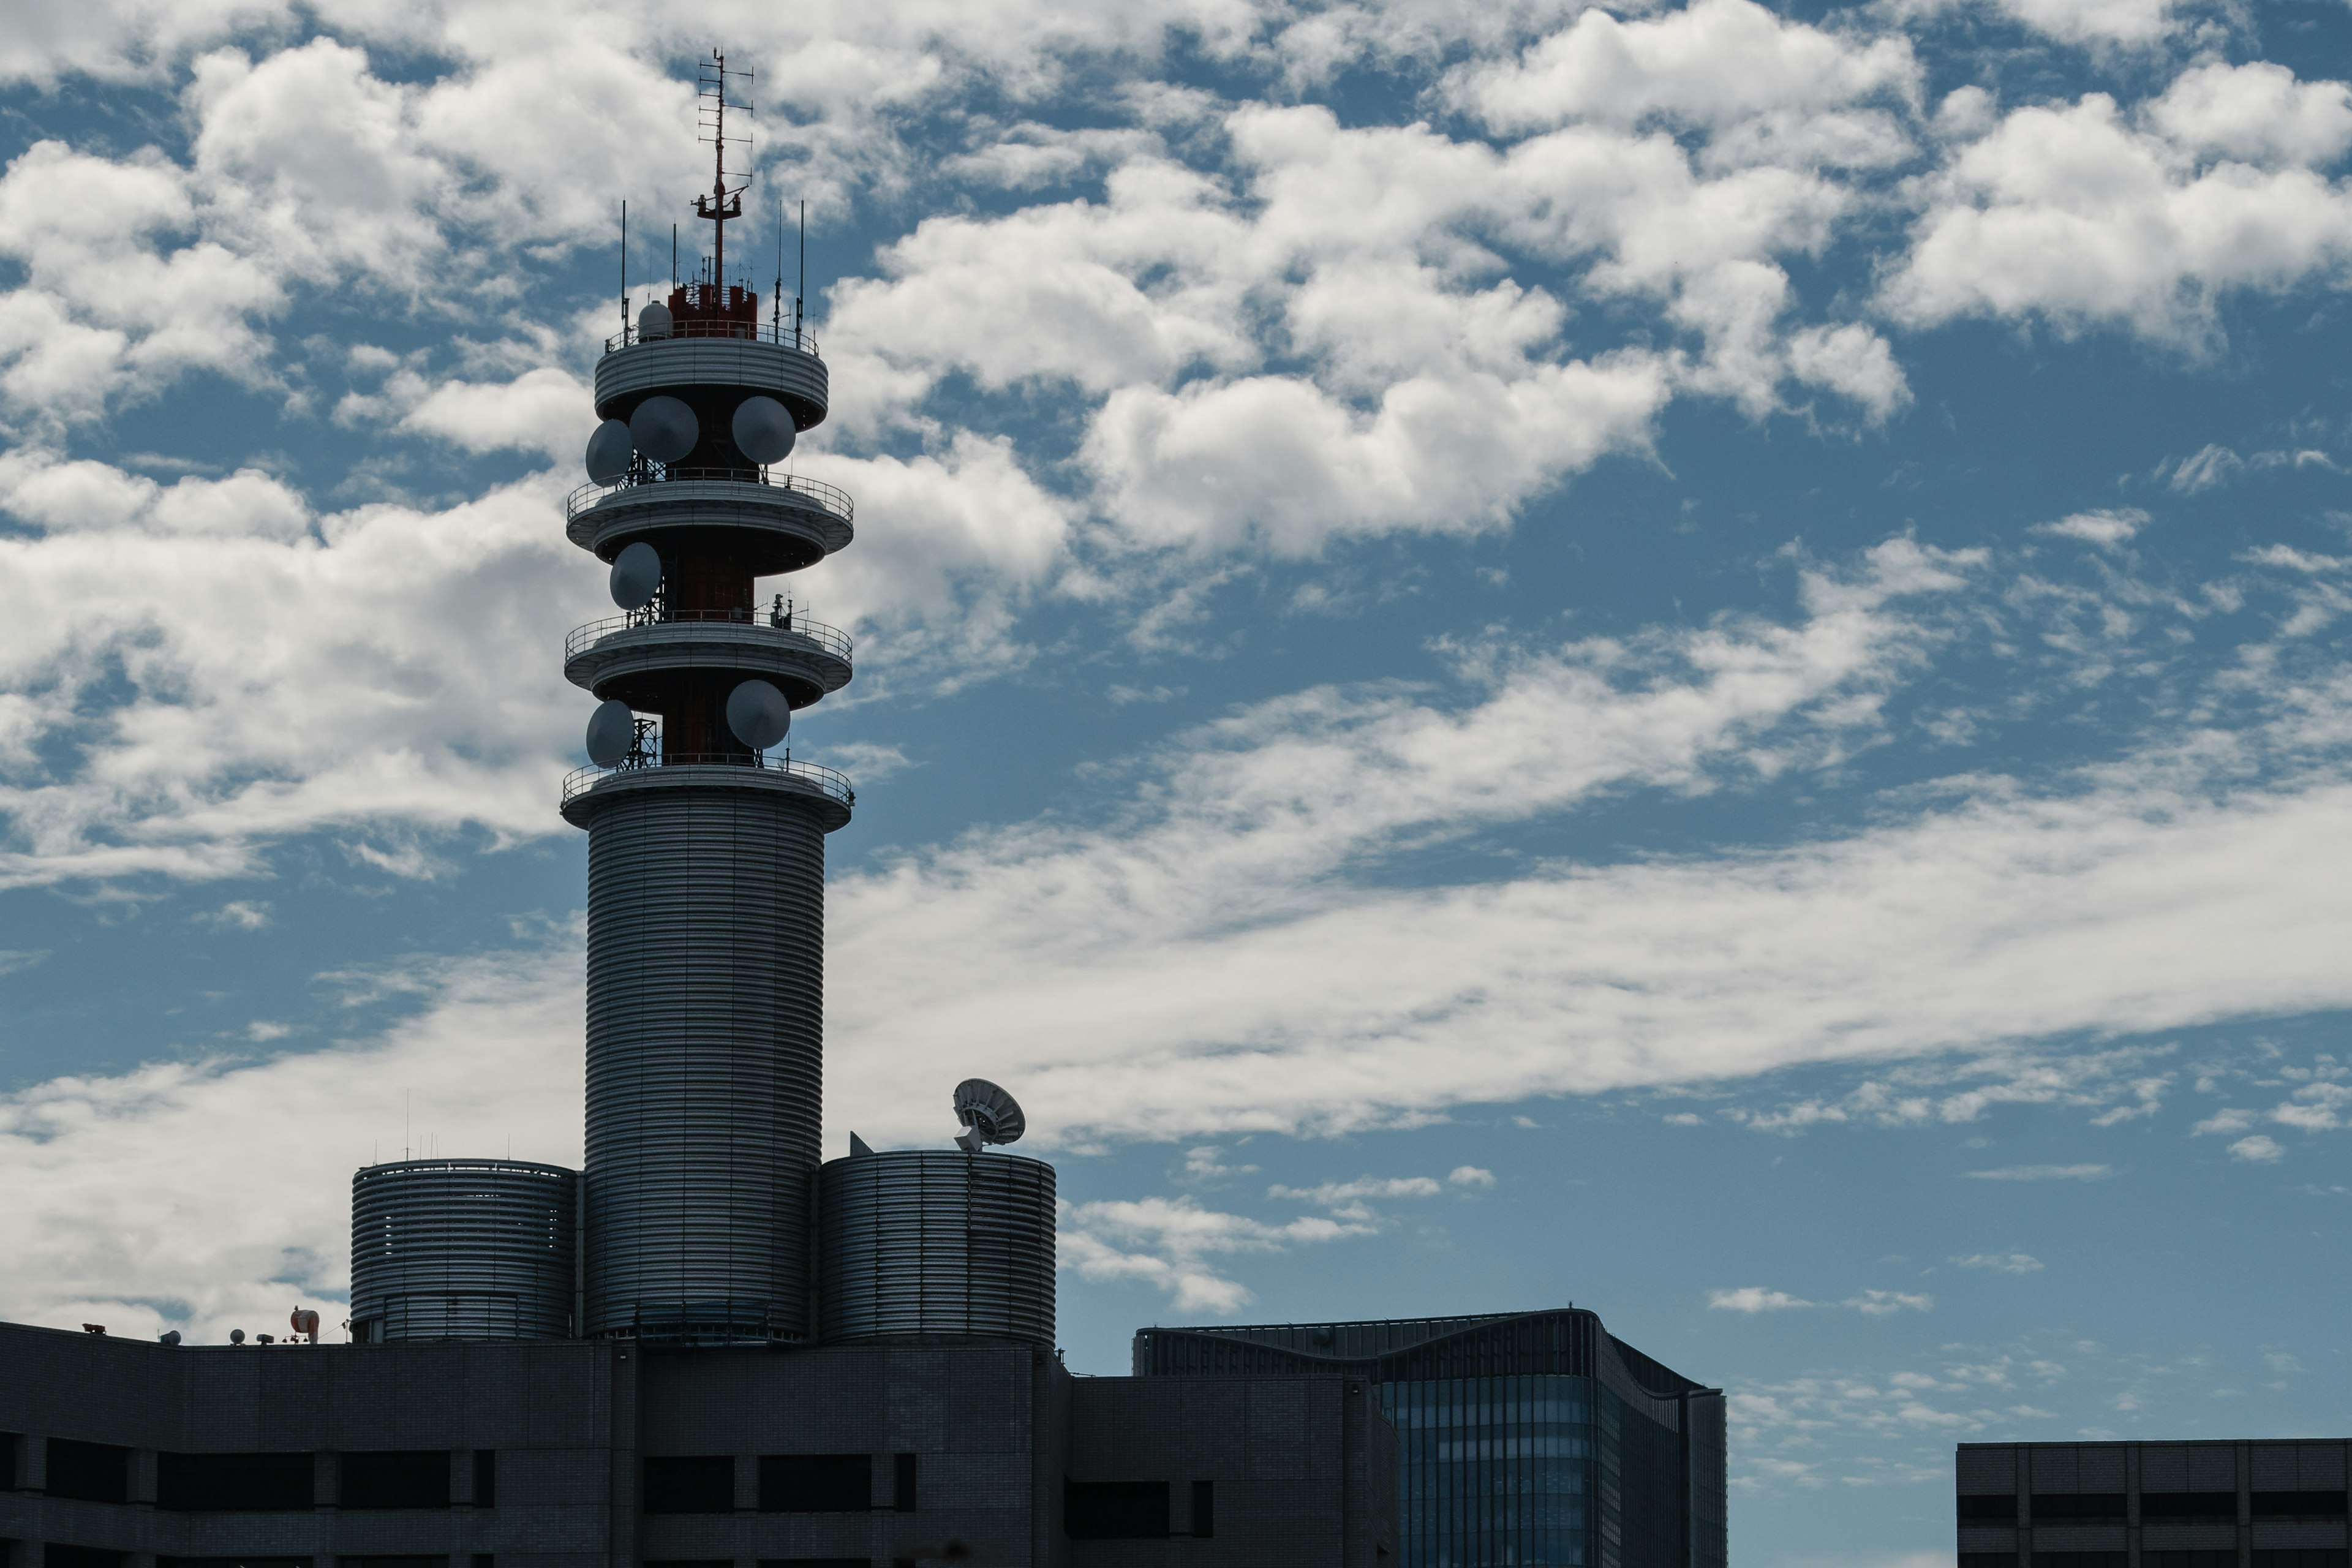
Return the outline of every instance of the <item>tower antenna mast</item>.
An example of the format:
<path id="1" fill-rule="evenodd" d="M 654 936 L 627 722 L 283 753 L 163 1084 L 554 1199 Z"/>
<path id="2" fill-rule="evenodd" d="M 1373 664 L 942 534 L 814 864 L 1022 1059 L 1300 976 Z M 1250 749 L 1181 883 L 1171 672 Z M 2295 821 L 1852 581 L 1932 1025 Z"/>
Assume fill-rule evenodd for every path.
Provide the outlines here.
<path id="1" fill-rule="evenodd" d="M 699 97 L 704 100 L 701 109 L 714 150 L 714 183 L 709 195 L 696 197 L 697 216 L 714 223 L 714 253 L 710 281 L 723 290 L 725 284 L 724 252 L 724 225 L 729 219 L 742 216 L 742 195 L 751 182 L 748 171 L 736 175 L 740 183 L 730 186 L 726 153 L 730 141 L 749 148 L 751 138 L 727 136 L 728 79 L 731 76 L 751 80 L 751 71 L 729 69 L 723 50 L 714 47 L 710 56 L 699 68 Z M 731 105 L 747 112 L 753 110 L 751 103 Z"/>

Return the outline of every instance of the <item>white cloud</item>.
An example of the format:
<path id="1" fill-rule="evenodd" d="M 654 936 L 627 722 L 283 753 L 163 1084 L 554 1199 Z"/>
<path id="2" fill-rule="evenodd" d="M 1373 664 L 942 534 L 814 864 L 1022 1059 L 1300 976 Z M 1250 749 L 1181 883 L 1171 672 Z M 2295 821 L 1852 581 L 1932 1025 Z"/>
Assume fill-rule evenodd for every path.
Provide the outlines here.
<path id="1" fill-rule="evenodd" d="M 2249 1132 L 2253 1124 L 2253 1113 L 2246 1110 L 2225 1109 L 2194 1124 L 2192 1136 Z"/>
<path id="2" fill-rule="evenodd" d="M 1923 326 L 1967 315 L 2041 318 L 2065 331 L 2108 324 L 2192 347 L 2211 334 L 2213 300 L 2227 289 L 2274 290 L 2340 276 L 2352 251 L 2352 199 L 2313 168 L 2298 163 L 2265 169 L 2233 162 L 2201 168 L 2191 149 L 2133 127 L 2111 96 L 2094 92 L 2071 104 L 2034 105 L 2012 110 L 1990 134 L 1963 145 L 1925 186 L 1926 203 L 1907 255 L 1888 277 L 1882 302 L 1899 321 Z"/>
<path id="3" fill-rule="evenodd" d="M 2184 70 L 2146 110 L 2147 121 L 2177 145 L 2205 154 L 2260 163 L 2327 164 L 2340 158 L 2352 144 L 2352 87 L 2341 81 L 2300 82 L 2287 68 L 2266 60 L 2236 65 L 2212 62 Z"/>
<path id="4" fill-rule="evenodd" d="M 1355 1205 L 1367 1198 L 1423 1197 L 1435 1195 L 1442 1190 L 1439 1182 L 1430 1177 L 1377 1178 L 1369 1176 L 1343 1183 L 1327 1183 L 1312 1188 L 1300 1189 L 1276 1184 L 1268 1189 L 1269 1197 L 1293 1199 L 1329 1207 Z"/>
<path id="5" fill-rule="evenodd" d="M 1374 1234 L 1377 1227 L 1366 1222 L 1311 1216 L 1276 1225 L 1205 1208 L 1188 1197 L 1063 1205 L 1059 1265 L 1095 1283 L 1138 1280 L 1166 1292 L 1178 1310 L 1223 1314 L 1233 1312 L 1253 1299 L 1246 1288 L 1218 1271 L 1218 1260 L 1245 1254 L 1267 1253 Z"/>
<path id="6" fill-rule="evenodd" d="M 2069 1180 L 2075 1181 L 2095 1181 L 2106 1179 L 2114 1174 L 2113 1167 L 2101 1163 L 2078 1163 L 2074 1164 L 2032 1164 L 1998 1168 L 1965 1173 L 1969 1178 L 1981 1180 L 2031 1182 Z"/>
<path id="7" fill-rule="evenodd" d="M 1470 1165 L 1463 1165 L 1453 1170 L 1446 1178 L 1450 1184 L 1462 1187 L 1493 1188 L 1496 1184 L 1496 1179 L 1491 1171 Z"/>
<path id="8" fill-rule="evenodd" d="M 1984 1269 L 2021 1276 L 2041 1270 L 2045 1267 L 2039 1259 L 2020 1251 L 2003 1254 L 1979 1254 L 1953 1258 L 1953 1262 L 1959 1267 Z"/>
<path id="9" fill-rule="evenodd" d="M 2168 483 L 2174 490 L 2186 494 L 2199 493 L 2220 486 L 2246 466 L 2233 450 L 2218 444 L 2209 443 L 2173 468 Z"/>
<path id="10" fill-rule="evenodd" d="M 2148 514 L 2138 509 L 2126 508 L 2078 512 L 2054 521 L 2035 525 L 2033 532 L 2074 539 L 2108 548 L 2128 542 L 2149 520 Z"/>
<path id="11" fill-rule="evenodd" d="M 1708 1304 L 1709 1309 L 1729 1310 L 1750 1314 L 1808 1307 L 1813 1304 L 1779 1290 L 1752 1286 L 1730 1289 L 1718 1289 L 1709 1292 Z"/>
<path id="12" fill-rule="evenodd" d="M 2229 1147 L 2233 1158 L 2243 1162 L 2263 1163 L 2278 1162 L 2284 1158 L 2285 1150 L 2269 1136 L 2258 1134 L 2239 1140 Z"/>
<path id="13" fill-rule="evenodd" d="M 268 900 L 231 900 L 217 910 L 198 914 L 194 918 L 202 922 L 241 931 L 257 931 L 268 926 L 272 920 Z"/>
<path id="14" fill-rule="evenodd" d="M 1905 1310 L 1926 1311 L 1933 1310 L 1934 1301 L 1931 1295 L 1868 1289 L 1843 1303 L 1869 1316 L 1891 1316 Z"/>

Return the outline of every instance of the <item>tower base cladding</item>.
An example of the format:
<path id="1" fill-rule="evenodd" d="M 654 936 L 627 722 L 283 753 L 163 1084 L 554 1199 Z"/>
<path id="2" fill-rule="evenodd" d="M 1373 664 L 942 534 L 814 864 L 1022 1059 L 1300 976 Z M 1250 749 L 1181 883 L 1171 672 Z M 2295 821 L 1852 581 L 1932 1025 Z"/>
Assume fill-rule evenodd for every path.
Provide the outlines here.
<path id="1" fill-rule="evenodd" d="M 584 1332 L 723 1342 L 788 1342 L 813 1338 L 810 1249 L 821 1119 L 824 835 L 847 819 L 844 805 L 772 769 L 717 765 L 649 767 L 609 777 L 566 805 L 566 817 L 589 829 L 585 1189 Z"/>

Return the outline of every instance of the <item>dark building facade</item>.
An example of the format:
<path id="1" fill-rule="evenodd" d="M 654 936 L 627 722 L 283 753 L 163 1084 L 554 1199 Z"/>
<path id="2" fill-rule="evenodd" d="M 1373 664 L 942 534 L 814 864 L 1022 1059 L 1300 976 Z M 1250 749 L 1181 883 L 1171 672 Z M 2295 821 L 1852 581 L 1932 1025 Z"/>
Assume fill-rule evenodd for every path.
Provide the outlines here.
<path id="1" fill-rule="evenodd" d="M 1181 1563 L 1378 1568 L 1394 1563 L 1394 1433 L 1363 1381 L 1339 1374 L 1177 1382 L 1072 1377 L 1044 1347 L 965 1341 L 771 1350 L 671 1346 L 617 1339 L 182 1347 L 0 1324 L 0 1537 L 10 1568 L 860 1568 L 938 1561 L 1082 1568 Z"/>
<path id="2" fill-rule="evenodd" d="M 2347 1446 L 2344 1440 L 2251 1440 L 2204 1442 L 2105 1442 L 1960 1445 L 1955 1457 L 1958 1552 L 1960 1568 L 2347 1568 Z"/>
<path id="3" fill-rule="evenodd" d="M 1517 1314 L 1257 1327 L 1151 1328 L 1136 1334 L 1133 1370 L 1139 1378 L 1272 1376 L 1339 1373 L 1369 1382 L 1398 1432 L 1400 1554 L 1406 1568 L 1723 1568 L 1727 1559 L 1726 1431 L 1723 1394 L 1682 1376 L 1608 1333 L 1594 1312 L 1570 1309 Z"/>

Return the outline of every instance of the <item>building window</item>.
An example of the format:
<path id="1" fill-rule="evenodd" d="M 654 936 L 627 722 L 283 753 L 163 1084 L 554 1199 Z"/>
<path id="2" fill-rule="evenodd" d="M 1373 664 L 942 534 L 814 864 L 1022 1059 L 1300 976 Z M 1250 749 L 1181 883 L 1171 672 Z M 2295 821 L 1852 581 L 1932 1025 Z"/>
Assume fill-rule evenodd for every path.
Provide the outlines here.
<path id="1" fill-rule="evenodd" d="M 339 1507 L 358 1510 L 447 1509 L 451 1502 L 451 1457 L 448 1451 L 381 1451 L 346 1453 L 341 1457 Z"/>
<path id="2" fill-rule="evenodd" d="M 45 1562 L 54 1568 L 122 1568 L 125 1554 L 117 1551 L 54 1543 L 47 1543 L 44 1548 Z"/>
<path id="3" fill-rule="evenodd" d="M 1192 1489 L 1192 1534 L 1193 1539 L 1212 1539 L 1214 1533 L 1214 1492 L 1213 1480 L 1194 1480 Z"/>
<path id="4" fill-rule="evenodd" d="M 157 1568 L 315 1568 L 315 1559 L 309 1557 L 181 1557 L 157 1556 Z"/>
<path id="5" fill-rule="evenodd" d="M 2017 1496 L 2011 1492 L 2003 1494 L 1961 1495 L 1958 1497 L 1958 1520 L 1964 1524 L 2013 1525 L 2017 1518 Z"/>
<path id="6" fill-rule="evenodd" d="M 478 1448 L 473 1455 L 473 1504 L 478 1508 L 493 1508 L 497 1502 L 497 1451 Z M 488 1564 L 478 1564 L 478 1568 L 488 1568 Z"/>
<path id="7" fill-rule="evenodd" d="M 2126 1495 L 2122 1493 L 2105 1494 L 2032 1494 L 2032 1514 L 2034 1524 L 2103 1522 L 2122 1524 L 2126 1517 Z"/>
<path id="8" fill-rule="evenodd" d="M 1128 1540 L 1168 1538 L 1169 1532 L 1169 1489 L 1167 1481 L 1103 1482 L 1065 1481 L 1065 1531 L 1071 1540 Z"/>
<path id="9" fill-rule="evenodd" d="M 2153 1552 L 2143 1550 L 2141 1556 L 2142 1568 L 2237 1568 L 2237 1555 L 2233 1547 L 2216 1550 L 2185 1551 L 2181 1550 Z"/>
<path id="10" fill-rule="evenodd" d="M 1958 1568 L 2019 1568 L 2018 1553 L 2012 1552 L 1963 1552 L 1958 1554 Z"/>
<path id="11" fill-rule="evenodd" d="M 2125 1551 L 2110 1552 L 2035 1552 L 2032 1553 L 2032 1568 L 2128 1568 L 2128 1555 Z"/>
<path id="12" fill-rule="evenodd" d="M 872 1460 L 867 1454 L 762 1456 L 759 1462 L 759 1510 L 766 1512 L 845 1512 L 867 1510 L 871 1505 Z"/>
<path id="13" fill-rule="evenodd" d="M 16 1434 L 0 1433 L 0 1489 L 16 1489 L 19 1484 L 19 1465 L 18 1455 L 20 1441 Z"/>
<path id="14" fill-rule="evenodd" d="M 893 1508 L 897 1512 L 916 1512 L 918 1506 L 918 1457 L 911 1453 L 900 1453 L 894 1456 L 894 1476 Z"/>
<path id="15" fill-rule="evenodd" d="M 866 1557 L 851 1558 L 816 1558 L 765 1559 L 758 1560 L 757 1568 L 872 1568 L 872 1561 Z"/>
<path id="16" fill-rule="evenodd" d="M 48 1441 L 47 1495 L 88 1501 L 119 1503 L 127 1500 L 129 1449 L 117 1446 L 53 1438 Z"/>
<path id="17" fill-rule="evenodd" d="M 2347 1568 L 2347 1550 L 2343 1548 L 2305 1548 L 2279 1550 L 2257 1550 L 2252 1552 L 2252 1568 Z"/>
<path id="18" fill-rule="evenodd" d="M 2140 1500 L 2140 1520 L 2144 1523 L 2160 1521 L 2213 1521 L 2234 1522 L 2237 1516 L 2237 1500 L 2235 1491 L 2205 1492 L 2142 1492 Z"/>
<path id="19" fill-rule="evenodd" d="M 305 1511 L 314 1506 L 314 1462 L 309 1453 L 217 1454 L 158 1454 L 157 1507 L 178 1511 Z"/>
<path id="20" fill-rule="evenodd" d="M 450 1568 L 450 1560 L 446 1555 L 394 1555 L 338 1556 L 337 1568 Z"/>
<path id="21" fill-rule="evenodd" d="M 2257 1491 L 2252 1495 L 2252 1513 L 2256 1518 L 2320 1520 L 2343 1520 L 2347 1514 L 2347 1496 L 2343 1490 L 2330 1491 Z"/>
<path id="22" fill-rule="evenodd" d="M 646 1458 L 644 1462 L 644 1511 L 650 1514 L 721 1513 L 734 1510 L 734 1461 L 731 1456 Z"/>

